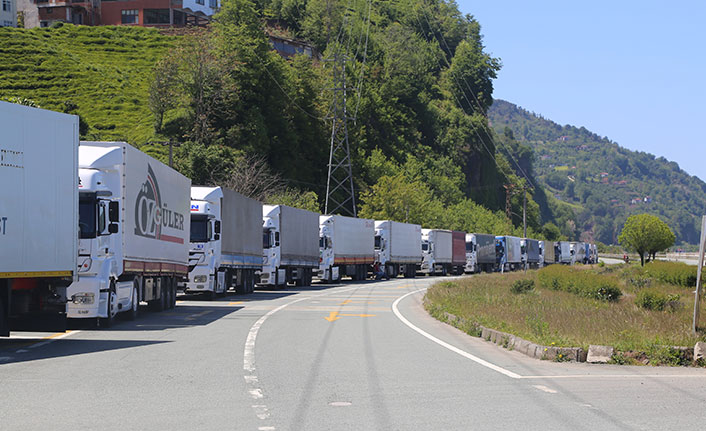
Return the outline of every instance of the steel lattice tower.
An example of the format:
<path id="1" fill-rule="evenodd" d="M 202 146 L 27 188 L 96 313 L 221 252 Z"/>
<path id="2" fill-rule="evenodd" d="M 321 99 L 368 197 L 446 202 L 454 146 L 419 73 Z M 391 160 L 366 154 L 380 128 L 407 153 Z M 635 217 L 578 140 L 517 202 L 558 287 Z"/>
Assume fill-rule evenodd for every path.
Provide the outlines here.
<path id="1" fill-rule="evenodd" d="M 331 60 L 333 72 L 332 105 L 331 113 L 328 118 L 332 120 L 332 126 L 325 207 L 325 214 L 344 213 L 353 217 L 357 216 L 354 191 L 351 159 L 348 132 L 348 121 L 354 119 L 348 116 L 347 103 L 346 63 L 347 57 L 338 50 Z"/>

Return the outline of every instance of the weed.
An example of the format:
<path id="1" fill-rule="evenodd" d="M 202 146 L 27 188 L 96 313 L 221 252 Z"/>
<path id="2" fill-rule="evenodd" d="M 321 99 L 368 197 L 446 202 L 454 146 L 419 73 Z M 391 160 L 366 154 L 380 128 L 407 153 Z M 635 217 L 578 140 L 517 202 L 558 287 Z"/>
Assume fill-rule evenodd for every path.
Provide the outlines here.
<path id="1" fill-rule="evenodd" d="M 641 308 L 648 310 L 659 311 L 663 311 L 669 299 L 668 296 L 654 289 L 646 290 L 638 292 L 635 301 L 636 305 Z"/>
<path id="2" fill-rule="evenodd" d="M 512 285 L 511 292 L 516 294 L 520 294 L 532 291 L 535 287 L 534 280 L 530 279 L 521 279 L 515 281 Z"/>

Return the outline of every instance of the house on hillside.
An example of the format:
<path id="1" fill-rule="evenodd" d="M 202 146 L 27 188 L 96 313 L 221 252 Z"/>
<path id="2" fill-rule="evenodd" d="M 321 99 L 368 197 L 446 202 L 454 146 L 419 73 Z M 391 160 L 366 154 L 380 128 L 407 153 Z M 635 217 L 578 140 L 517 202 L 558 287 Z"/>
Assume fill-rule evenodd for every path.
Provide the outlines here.
<path id="1" fill-rule="evenodd" d="M 17 9 L 16 5 L 15 0 L 1 0 L 2 6 L 0 9 L 0 27 L 17 27 Z"/>
<path id="2" fill-rule="evenodd" d="M 286 59 L 289 59 L 298 54 L 304 54 L 310 58 L 319 59 L 320 55 L 316 49 L 310 44 L 304 41 L 292 39 L 272 34 L 268 31 L 268 36 L 269 42 L 273 49 L 282 57 Z"/>
<path id="3" fill-rule="evenodd" d="M 57 21 L 81 25 L 131 25 L 151 27 L 168 27 L 201 26 L 210 22 L 212 15 L 219 9 L 219 0 L 128 0 L 124 1 L 104 0 L 19 0 L 21 4 L 20 10 L 22 14 L 25 28 L 42 27 L 48 27 Z"/>

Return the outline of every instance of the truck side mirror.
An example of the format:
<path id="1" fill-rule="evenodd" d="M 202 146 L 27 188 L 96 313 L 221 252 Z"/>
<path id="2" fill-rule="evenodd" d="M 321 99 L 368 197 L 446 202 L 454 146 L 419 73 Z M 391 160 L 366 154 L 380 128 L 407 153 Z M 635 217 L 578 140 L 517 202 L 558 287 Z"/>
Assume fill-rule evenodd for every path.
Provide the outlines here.
<path id="1" fill-rule="evenodd" d="M 108 231 L 110 234 L 114 234 L 118 233 L 119 228 L 117 223 L 110 223 L 108 226 Z"/>
<path id="2" fill-rule="evenodd" d="M 275 246 L 279 246 L 280 236 L 279 237 L 279 232 L 275 232 Z"/>
<path id="3" fill-rule="evenodd" d="M 109 219 L 110 223 L 115 223 L 119 222 L 119 202 L 115 201 L 111 201 L 109 204 Z"/>
<path id="4" fill-rule="evenodd" d="M 220 234 L 221 232 L 221 221 L 216 220 L 214 224 L 214 230 L 216 234 Z"/>

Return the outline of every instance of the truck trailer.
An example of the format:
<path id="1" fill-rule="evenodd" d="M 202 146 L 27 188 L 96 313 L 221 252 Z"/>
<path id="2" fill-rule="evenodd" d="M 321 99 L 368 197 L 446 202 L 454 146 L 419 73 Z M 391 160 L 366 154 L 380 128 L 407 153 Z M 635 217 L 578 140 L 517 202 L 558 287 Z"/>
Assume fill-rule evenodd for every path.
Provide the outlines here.
<path id="1" fill-rule="evenodd" d="M 421 226 L 415 224 L 411 224 L 387 220 L 375 221 L 375 260 L 381 264 L 385 269 L 387 275 L 391 277 L 397 277 L 400 273 L 404 274 L 405 278 L 414 278 L 416 273 L 416 266 L 422 262 Z"/>
<path id="2" fill-rule="evenodd" d="M 297 286 L 310 286 L 313 278 L 313 271 L 317 269 L 319 264 L 319 214 L 305 210 L 282 205 L 264 205 L 262 226 L 263 232 L 263 267 L 259 274 L 258 285 L 280 287 L 294 282 Z"/>
<path id="3" fill-rule="evenodd" d="M 78 117 L 0 101 L 0 128 L 2 135 L 0 142 L 0 243 L 0 336 L 9 336 L 10 330 L 63 331 L 66 327 L 67 287 L 76 279 L 78 238 L 78 172 L 77 168 L 79 137 Z"/>
<path id="4" fill-rule="evenodd" d="M 317 274 L 318 278 L 329 283 L 337 282 L 344 276 L 350 276 L 354 281 L 367 279 L 368 268 L 374 263 L 375 253 L 374 247 L 375 237 L 375 224 L 374 220 L 349 217 L 338 215 L 321 215 L 319 219 L 320 231 L 319 245 L 320 255 L 320 261 Z"/>
<path id="5" fill-rule="evenodd" d="M 439 229 L 422 229 L 421 235 L 423 260 L 419 269 L 422 274 L 433 275 L 446 275 L 452 271 L 453 265 L 453 240 L 452 231 Z M 465 247 L 465 237 L 464 239 L 464 249 Z"/>
<path id="6" fill-rule="evenodd" d="M 460 275 L 464 273 L 464 269 L 466 262 L 466 247 L 465 243 L 466 233 L 459 231 L 452 231 L 452 262 L 451 273 L 456 275 Z"/>
<path id="7" fill-rule="evenodd" d="M 570 243 L 566 241 L 560 241 L 554 243 L 555 245 L 554 250 L 555 248 L 555 262 L 558 263 L 571 265 L 573 262 L 571 251 Z"/>
<path id="8" fill-rule="evenodd" d="M 555 258 L 555 250 L 554 243 L 550 241 L 539 241 L 540 251 L 540 268 L 547 265 L 556 263 Z"/>
<path id="9" fill-rule="evenodd" d="M 80 142 L 78 162 L 79 221 L 80 233 L 78 256 L 78 280 L 69 286 L 68 318 L 101 318 L 103 325 L 110 326 L 118 313 L 125 312 L 130 319 L 137 317 L 140 302 L 146 301 L 152 310 L 158 311 L 175 307 L 177 284 L 185 279 L 188 273 L 190 228 L 189 219 L 190 180 L 171 168 L 124 142 Z"/>
<path id="10" fill-rule="evenodd" d="M 190 225 L 189 280 L 182 285 L 185 292 L 202 292 L 212 299 L 214 295 L 225 293 L 233 286 L 237 294 L 253 293 L 255 284 L 255 272 L 262 269 L 263 254 L 262 241 L 262 205 L 259 201 L 248 198 L 234 191 L 219 187 L 197 187 L 191 187 Z"/>
<path id="11" fill-rule="evenodd" d="M 501 272 L 508 271 L 513 271 L 519 269 L 522 265 L 522 258 L 521 239 L 513 236 L 496 236 L 495 240 L 496 250 L 496 259 L 497 267 Z"/>
<path id="12" fill-rule="evenodd" d="M 478 272 L 492 272 L 496 271 L 497 267 L 496 255 L 495 236 L 490 234 L 485 234 L 475 233 L 476 245 L 476 261 L 478 268 Z"/>

